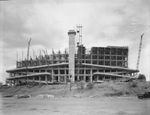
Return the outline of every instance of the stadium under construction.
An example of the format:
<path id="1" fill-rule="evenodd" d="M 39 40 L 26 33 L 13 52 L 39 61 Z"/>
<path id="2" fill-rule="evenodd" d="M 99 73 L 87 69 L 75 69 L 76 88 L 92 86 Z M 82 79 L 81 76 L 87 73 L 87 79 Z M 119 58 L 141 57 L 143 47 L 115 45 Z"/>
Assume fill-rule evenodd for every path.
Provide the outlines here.
<path id="1" fill-rule="evenodd" d="M 16 62 L 16 67 L 17 68 L 8 70 L 5 72 L 9 73 L 9 78 L 7 78 L 7 82 L 8 81 L 10 85 L 15 85 L 25 81 L 28 82 L 47 83 L 45 84 L 58 83 L 63 83 L 80 81 L 91 82 L 96 82 L 108 80 L 115 80 L 119 78 L 134 78 L 134 76 L 140 71 L 136 69 L 132 69 L 128 68 L 128 54 L 129 48 L 126 46 L 118 46 L 96 47 L 92 47 L 88 53 L 86 52 L 86 48 L 82 43 L 78 42 L 76 47 L 75 44 L 75 40 L 76 36 L 82 37 L 81 36 L 79 31 L 71 30 L 69 30 L 68 34 L 69 38 L 69 52 L 65 51 L 64 53 L 59 52 L 57 53 L 53 51 L 52 50 L 52 54 L 47 54 L 38 56 L 37 55 L 35 59 L 32 59 L 32 58 Z"/>

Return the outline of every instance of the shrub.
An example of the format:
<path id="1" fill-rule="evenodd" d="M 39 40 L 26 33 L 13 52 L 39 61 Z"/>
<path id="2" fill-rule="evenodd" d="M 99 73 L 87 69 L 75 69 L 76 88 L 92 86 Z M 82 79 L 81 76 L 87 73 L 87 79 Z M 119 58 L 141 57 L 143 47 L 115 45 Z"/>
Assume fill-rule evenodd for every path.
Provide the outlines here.
<path id="1" fill-rule="evenodd" d="M 138 80 L 142 81 L 146 81 L 146 78 L 144 74 L 139 74 L 138 79 Z"/>
<path id="2" fill-rule="evenodd" d="M 85 82 L 83 81 L 81 81 L 77 83 L 77 88 L 80 89 L 84 89 Z"/>
<path id="3" fill-rule="evenodd" d="M 27 82 L 27 87 L 30 88 L 35 87 L 33 86 L 38 86 L 39 84 L 40 83 L 33 82 L 29 82 L 28 84 Z"/>
<path id="4" fill-rule="evenodd" d="M 94 83 L 89 82 L 87 85 L 87 89 L 92 89 L 94 85 Z"/>
<path id="5" fill-rule="evenodd" d="M 138 85 L 138 83 L 134 81 L 130 83 L 130 87 L 137 87 Z"/>

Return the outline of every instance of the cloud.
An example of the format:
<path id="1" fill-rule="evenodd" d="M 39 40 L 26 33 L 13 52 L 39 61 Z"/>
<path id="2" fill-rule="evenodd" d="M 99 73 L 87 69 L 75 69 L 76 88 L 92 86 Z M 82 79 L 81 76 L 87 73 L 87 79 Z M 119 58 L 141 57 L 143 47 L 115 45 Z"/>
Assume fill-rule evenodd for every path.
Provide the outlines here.
<path id="1" fill-rule="evenodd" d="M 78 0 L 42 0 L 44 1 L 37 0 L 27 1 L 23 0 L 21 1 L 16 0 L 14 1 L 4 2 L 1 4 L 0 21 L 2 25 L 0 31 L 2 32 L 1 37 L 1 41 L 3 46 L 0 53 L 3 58 L 3 63 L 2 68 L 5 64 L 4 71 L 13 65 L 15 68 L 16 52 L 18 51 L 21 58 L 22 49 L 24 53 L 24 58 L 27 48 L 27 43 L 32 36 L 31 47 L 31 54 L 33 49 L 35 50 L 37 55 L 39 54 L 39 49 L 48 49 L 50 53 L 53 47 L 56 51 L 60 49 L 62 51 L 66 48 L 68 48 L 68 37 L 67 33 L 70 28 L 72 28 L 78 24 L 83 24 L 83 37 L 82 41 L 87 48 L 91 48 L 93 46 L 103 46 L 112 45 L 123 46 L 121 45 L 129 46 L 129 58 L 130 67 L 135 68 L 138 51 L 138 47 L 141 33 L 145 32 L 142 49 L 145 52 L 150 50 L 146 47 L 150 44 L 147 42 L 148 34 L 147 35 L 148 16 L 149 0 L 126 0 L 122 1 L 118 0 L 93 0 L 92 2 L 89 0 L 83 0 L 82 2 Z M 148 67 L 145 63 L 144 67 Z M 147 58 L 150 55 L 146 55 Z M 144 70 L 140 69 L 144 72 Z"/>

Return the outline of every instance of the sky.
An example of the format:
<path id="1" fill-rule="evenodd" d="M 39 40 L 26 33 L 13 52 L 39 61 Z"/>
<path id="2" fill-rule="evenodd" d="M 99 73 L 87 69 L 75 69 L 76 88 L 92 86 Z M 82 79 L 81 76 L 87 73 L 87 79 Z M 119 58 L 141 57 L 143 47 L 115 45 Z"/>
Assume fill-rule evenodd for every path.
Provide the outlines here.
<path id="1" fill-rule="evenodd" d="M 0 82 L 4 82 L 9 76 L 6 72 L 6 70 L 16 68 L 16 60 L 21 60 L 26 58 L 27 52 L 27 45 L 30 38 L 32 38 L 31 42 L 30 51 L 30 55 L 32 56 L 34 51 L 36 55 L 39 55 L 39 50 L 46 50 L 50 54 L 53 48 L 56 53 L 60 50 L 63 51 L 68 48 L 68 36 L 67 32 L 71 29 L 75 28 L 77 24 L 81 24 L 83 26 L 82 31 L 82 42 L 88 50 L 89 49 L 94 46 L 102 47 L 109 46 L 129 46 L 129 68 L 135 69 L 136 67 L 139 47 L 140 40 L 140 36 L 144 33 L 142 44 L 141 56 L 140 61 L 139 67 L 140 73 L 145 75 L 149 81 L 150 79 L 150 35 L 149 37 L 150 31 L 150 14 L 149 16 L 150 0 L 29 0 L 31 1 L 23 0 L 0 0 Z"/>

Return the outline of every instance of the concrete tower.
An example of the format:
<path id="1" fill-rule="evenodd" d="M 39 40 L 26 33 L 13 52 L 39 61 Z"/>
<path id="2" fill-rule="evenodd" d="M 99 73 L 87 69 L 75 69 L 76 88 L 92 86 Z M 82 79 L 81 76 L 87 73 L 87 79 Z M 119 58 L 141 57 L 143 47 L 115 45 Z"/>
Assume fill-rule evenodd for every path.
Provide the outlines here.
<path id="1" fill-rule="evenodd" d="M 75 30 L 69 30 L 68 34 L 69 36 L 69 74 L 71 77 L 71 81 L 74 82 L 75 78 L 74 76 L 76 75 L 74 75 L 75 71 L 75 37 L 76 33 Z"/>

